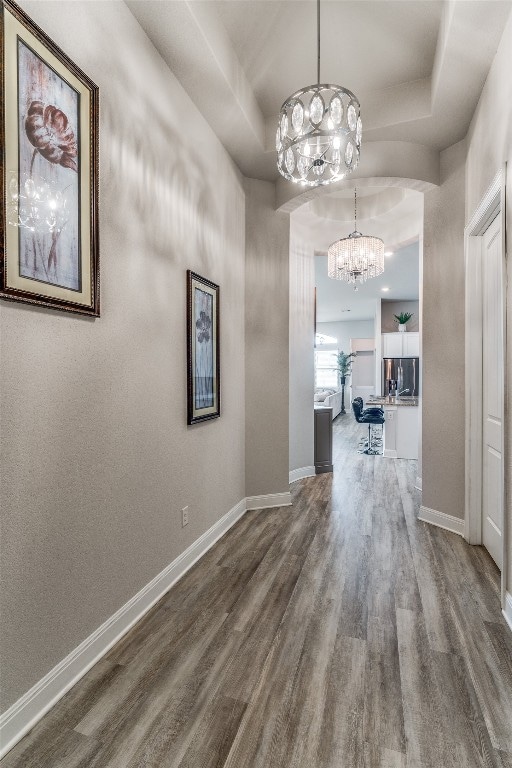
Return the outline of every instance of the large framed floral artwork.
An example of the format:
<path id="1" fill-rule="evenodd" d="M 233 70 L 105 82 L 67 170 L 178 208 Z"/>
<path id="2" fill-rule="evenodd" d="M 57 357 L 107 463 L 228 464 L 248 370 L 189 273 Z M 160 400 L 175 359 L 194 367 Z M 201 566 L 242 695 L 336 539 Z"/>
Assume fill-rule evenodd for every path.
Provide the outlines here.
<path id="1" fill-rule="evenodd" d="M 1 119 L 2 145 L 2 193 L 0 285 L 0 297 L 95 316 L 100 314 L 98 219 L 98 88 L 12 0 L 0 0 L 2 80 Z"/>
<path id="2" fill-rule="evenodd" d="M 202 421 L 216 418 L 220 416 L 219 298 L 219 286 L 189 270 L 187 274 L 187 357 L 188 361 L 187 390 L 188 397 L 187 420 L 189 425 Z"/>

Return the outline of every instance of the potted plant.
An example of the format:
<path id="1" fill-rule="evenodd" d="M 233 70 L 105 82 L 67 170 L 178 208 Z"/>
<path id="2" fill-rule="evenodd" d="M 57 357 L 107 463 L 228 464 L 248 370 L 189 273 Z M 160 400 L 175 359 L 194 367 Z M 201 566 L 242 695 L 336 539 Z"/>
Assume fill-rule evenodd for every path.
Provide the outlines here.
<path id="1" fill-rule="evenodd" d="M 337 354 L 337 368 L 342 392 L 341 415 L 346 413 L 344 402 L 344 394 L 346 381 L 346 377 L 350 374 L 353 360 L 356 356 L 356 353 L 345 353 L 342 351 Z"/>
<path id="2" fill-rule="evenodd" d="M 413 313 L 406 312 L 402 312 L 398 315 L 394 315 L 395 320 L 398 324 L 398 328 L 400 332 L 406 332 L 406 325 L 413 315 Z"/>

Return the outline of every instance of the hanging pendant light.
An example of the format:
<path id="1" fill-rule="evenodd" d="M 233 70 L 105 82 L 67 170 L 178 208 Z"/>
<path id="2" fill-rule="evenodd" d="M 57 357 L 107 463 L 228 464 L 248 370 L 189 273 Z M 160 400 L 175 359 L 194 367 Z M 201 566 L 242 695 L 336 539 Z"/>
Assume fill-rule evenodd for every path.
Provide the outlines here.
<path id="1" fill-rule="evenodd" d="M 357 290 L 357 284 L 366 282 L 370 278 L 376 277 L 384 272 L 384 244 L 381 238 L 370 236 L 364 236 L 357 229 L 357 190 L 354 189 L 354 231 L 346 237 L 336 241 L 328 247 L 328 276 L 334 279 L 343 280 L 354 285 L 354 290 Z"/>
<path id="2" fill-rule="evenodd" d="M 310 186 L 325 185 L 342 179 L 358 166 L 362 133 L 359 101 L 353 93 L 339 85 L 320 84 L 320 0 L 317 0 L 317 84 L 308 86 L 291 95 L 282 105 L 276 134 L 277 166 L 280 173 L 288 180 Z"/>

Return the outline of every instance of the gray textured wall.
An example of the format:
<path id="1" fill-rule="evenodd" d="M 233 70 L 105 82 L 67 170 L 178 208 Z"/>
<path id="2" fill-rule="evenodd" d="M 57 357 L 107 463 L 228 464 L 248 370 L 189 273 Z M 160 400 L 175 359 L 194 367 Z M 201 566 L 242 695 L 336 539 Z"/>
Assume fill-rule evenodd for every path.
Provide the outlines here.
<path id="1" fill-rule="evenodd" d="M 3 486 L 0 592 L 2 604 L 1 661 L 2 710 L 16 700 L 245 495 L 244 286 L 244 190 L 229 157 L 122 2 L 22 3 L 24 8 L 101 88 L 100 144 L 100 198 L 102 318 L 95 321 L 48 310 L 1 302 L 0 386 Z M 221 328 L 222 418 L 186 428 L 186 271 L 189 267 L 220 284 Z M 182 530 L 179 510 L 189 504 L 190 525 Z"/>
<path id="2" fill-rule="evenodd" d="M 423 506 L 460 518 L 464 517 L 465 478 L 464 471 L 464 444 L 465 426 L 464 395 L 465 380 L 464 253 L 464 213 L 465 145 L 464 140 L 441 153 L 441 186 L 425 195 L 424 224 L 422 355 L 423 389 L 422 457 Z"/>
<path id="3" fill-rule="evenodd" d="M 487 79 L 468 134 L 468 149 L 466 169 L 466 223 L 470 220 L 497 171 L 507 162 L 506 209 L 507 254 L 510 261 L 512 229 L 512 98 L 510 70 L 512 45 L 512 12 L 504 31 L 500 45 Z M 507 362 L 506 418 L 507 464 L 505 469 L 506 495 L 507 499 L 505 513 L 508 520 L 508 591 L 512 594 L 512 373 L 512 332 L 510 319 L 512 315 L 512 280 L 509 267 L 507 303 L 508 307 Z"/>
<path id="4" fill-rule="evenodd" d="M 246 288 L 245 305 L 246 415 L 246 496 L 288 491 L 288 454 L 289 432 L 288 396 L 289 372 L 288 356 L 289 342 L 289 215 L 275 211 L 275 187 L 273 183 L 245 178 L 244 185 L 246 196 Z"/>

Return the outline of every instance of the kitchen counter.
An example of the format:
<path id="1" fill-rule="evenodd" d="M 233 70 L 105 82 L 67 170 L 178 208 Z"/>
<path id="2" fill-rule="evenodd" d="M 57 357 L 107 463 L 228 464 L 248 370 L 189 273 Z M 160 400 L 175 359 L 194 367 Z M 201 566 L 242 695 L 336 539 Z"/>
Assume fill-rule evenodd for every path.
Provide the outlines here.
<path id="1" fill-rule="evenodd" d="M 401 397 L 373 397 L 367 398 L 365 407 L 378 406 L 413 406 L 417 407 L 419 404 L 419 399 L 416 397 L 405 396 Z"/>
<path id="2" fill-rule="evenodd" d="M 365 407 L 375 407 L 379 406 L 383 408 L 385 420 L 384 426 L 383 455 L 389 458 L 418 459 L 419 421 L 419 398 L 410 396 L 396 397 L 370 397 L 366 402 Z"/>

